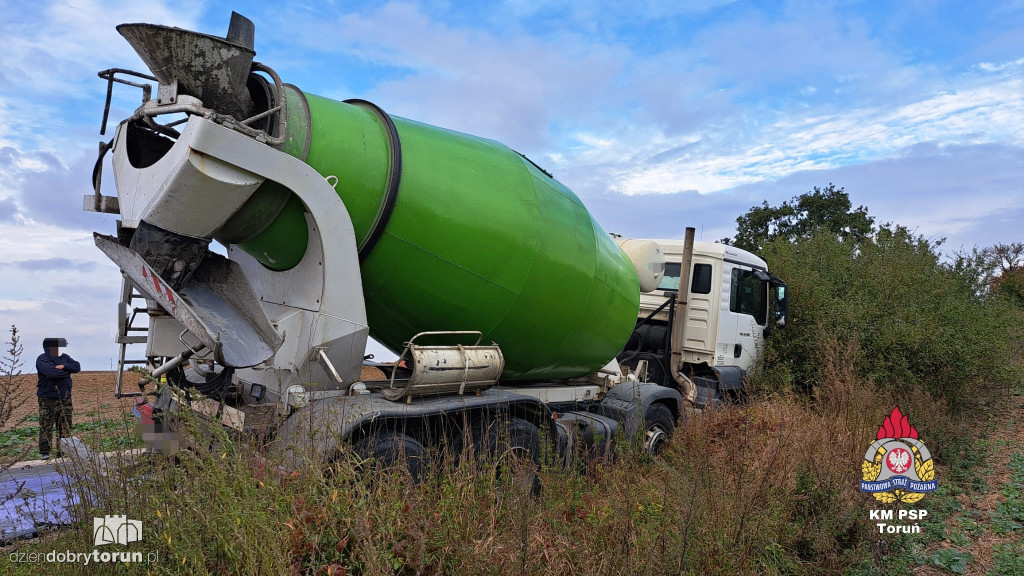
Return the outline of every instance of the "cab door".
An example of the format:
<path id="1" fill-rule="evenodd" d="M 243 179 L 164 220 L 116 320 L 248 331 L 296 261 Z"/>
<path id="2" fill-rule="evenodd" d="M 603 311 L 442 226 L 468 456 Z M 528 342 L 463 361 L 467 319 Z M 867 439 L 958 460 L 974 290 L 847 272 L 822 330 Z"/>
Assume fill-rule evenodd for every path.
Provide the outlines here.
<path id="1" fill-rule="evenodd" d="M 720 341 L 718 359 L 723 360 L 717 365 L 735 366 L 748 371 L 759 353 L 764 341 L 764 330 L 767 323 L 769 298 L 767 275 L 762 271 L 740 265 L 733 265 L 730 271 L 728 310 L 730 319 L 729 323 L 734 325 L 733 342 Z"/>

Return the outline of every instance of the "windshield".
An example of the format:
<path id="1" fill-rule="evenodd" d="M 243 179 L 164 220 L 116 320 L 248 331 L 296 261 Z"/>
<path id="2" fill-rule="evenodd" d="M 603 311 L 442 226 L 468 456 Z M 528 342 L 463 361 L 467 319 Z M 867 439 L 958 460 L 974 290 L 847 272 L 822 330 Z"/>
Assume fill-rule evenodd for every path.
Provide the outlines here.
<path id="1" fill-rule="evenodd" d="M 681 267 L 681 263 L 666 262 L 665 265 L 664 275 L 661 282 L 657 288 L 661 290 L 678 290 L 680 282 Z"/>

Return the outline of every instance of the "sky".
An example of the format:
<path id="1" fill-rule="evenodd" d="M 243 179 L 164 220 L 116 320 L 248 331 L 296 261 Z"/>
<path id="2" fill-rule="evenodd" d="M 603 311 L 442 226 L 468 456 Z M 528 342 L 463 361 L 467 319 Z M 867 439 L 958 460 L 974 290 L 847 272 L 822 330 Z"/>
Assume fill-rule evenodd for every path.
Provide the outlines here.
<path id="1" fill-rule="evenodd" d="M 90 193 L 106 85 L 95 73 L 111 67 L 146 69 L 114 27 L 121 22 L 151 22 L 225 35 L 232 8 L 255 22 L 257 59 L 305 91 L 337 99 L 364 98 L 396 115 L 500 141 L 530 157 L 578 194 L 606 230 L 630 237 L 681 237 L 686 226 L 696 226 L 700 240 L 713 241 L 733 234 L 736 217 L 765 201 L 776 204 L 829 182 L 846 189 L 855 205 L 865 205 L 878 222 L 896 222 L 934 240 L 946 238 L 945 251 L 1024 239 L 1024 0 L 985 2 L 733 2 L 721 0 L 608 2 L 604 0 L 469 2 L 249 2 L 236 4 L 190 0 L 85 0 L 66 2 L 0 0 L 0 259 L 0 329 L 15 323 L 22 332 L 29 372 L 43 337 L 67 337 L 69 350 L 87 369 L 107 370 L 117 361 L 114 341 L 120 274 L 92 243 L 92 231 L 114 232 L 115 216 L 82 212 L 82 197 Z M 122 86 L 116 90 L 110 117 L 115 123 L 139 105 L 139 94 Z M 114 194 L 107 162 L 104 193 Z"/>

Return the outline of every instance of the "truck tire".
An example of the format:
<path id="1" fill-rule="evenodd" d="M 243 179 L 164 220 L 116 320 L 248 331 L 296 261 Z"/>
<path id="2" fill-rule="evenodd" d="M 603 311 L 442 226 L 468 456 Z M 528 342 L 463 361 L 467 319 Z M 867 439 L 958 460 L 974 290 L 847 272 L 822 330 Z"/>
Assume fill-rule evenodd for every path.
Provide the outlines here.
<path id="1" fill-rule="evenodd" d="M 540 434 L 538 428 L 532 423 L 519 417 L 482 418 L 475 421 L 472 429 L 473 441 L 479 456 L 495 466 L 496 475 L 504 483 L 511 482 L 518 485 L 527 486 L 533 495 L 539 495 L 541 486 L 538 472 L 540 465 Z M 509 473 L 514 474 L 512 478 L 507 477 Z"/>
<path id="2" fill-rule="evenodd" d="M 645 410 L 644 419 L 644 429 L 645 433 L 644 444 L 645 451 L 651 455 L 657 455 L 663 449 L 675 428 L 675 419 L 670 409 L 662 403 L 653 403 Z"/>
<path id="3" fill-rule="evenodd" d="M 421 443 L 409 435 L 393 430 L 382 430 L 367 435 L 354 443 L 353 447 L 356 453 L 363 458 L 371 461 L 371 466 L 376 470 L 390 470 L 400 466 L 407 470 L 412 480 L 417 483 L 424 478 L 428 462 L 426 450 Z"/>

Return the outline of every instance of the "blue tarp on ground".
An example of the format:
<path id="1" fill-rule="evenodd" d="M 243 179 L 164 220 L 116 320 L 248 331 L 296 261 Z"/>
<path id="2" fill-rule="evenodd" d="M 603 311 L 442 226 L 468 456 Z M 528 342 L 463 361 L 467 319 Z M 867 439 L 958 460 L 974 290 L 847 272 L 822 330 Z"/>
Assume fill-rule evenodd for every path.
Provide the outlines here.
<path id="1" fill-rule="evenodd" d="M 0 542 L 16 538 L 32 536 L 39 526 L 70 523 L 69 508 L 76 502 L 75 497 L 67 492 L 65 483 L 53 464 L 48 463 L 28 467 L 16 465 L 0 475 Z M 7 500 L 12 495 L 16 495 L 13 499 Z"/>

